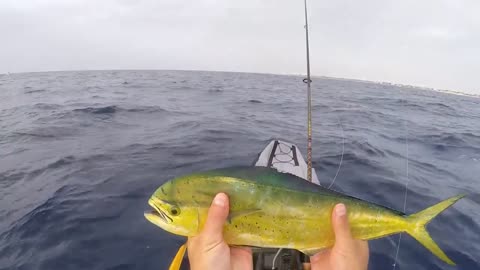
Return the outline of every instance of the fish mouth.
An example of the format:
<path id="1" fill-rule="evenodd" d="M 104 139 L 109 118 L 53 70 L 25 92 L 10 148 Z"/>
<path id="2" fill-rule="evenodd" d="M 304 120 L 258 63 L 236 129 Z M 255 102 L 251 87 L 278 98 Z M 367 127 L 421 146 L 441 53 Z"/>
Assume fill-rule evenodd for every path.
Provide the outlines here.
<path id="1" fill-rule="evenodd" d="M 173 219 L 166 214 L 162 209 L 158 207 L 152 199 L 151 199 L 148 201 L 149 205 L 154 209 L 145 211 L 146 214 L 150 214 L 156 216 L 160 218 L 166 223 L 174 222 L 173 221 Z"/>

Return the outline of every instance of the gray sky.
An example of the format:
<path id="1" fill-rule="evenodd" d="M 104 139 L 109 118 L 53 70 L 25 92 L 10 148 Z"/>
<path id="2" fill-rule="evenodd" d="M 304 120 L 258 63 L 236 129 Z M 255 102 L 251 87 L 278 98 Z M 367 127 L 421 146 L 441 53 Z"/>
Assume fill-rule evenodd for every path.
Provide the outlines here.
<path id="1" fill-rule="evenodd" d="M 303 0 L 0 0 L 0 73 L 34 71 L 99 69 L 190 69 L 301 74 L 305 69 L 303 18 Z M 337 77 L 393 82 L 461 91 L 480 94 L 480 1 L 476 0 L 310 0 L 311 57 L 313 74 Z"/>

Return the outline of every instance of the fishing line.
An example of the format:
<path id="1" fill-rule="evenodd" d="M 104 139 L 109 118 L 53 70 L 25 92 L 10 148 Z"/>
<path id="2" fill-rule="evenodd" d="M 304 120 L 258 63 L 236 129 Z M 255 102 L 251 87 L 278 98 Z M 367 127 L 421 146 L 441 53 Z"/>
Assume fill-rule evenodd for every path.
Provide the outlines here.
<path id="1" fill-rule="evenodd" d="M 277 258 L 283 249 L 281 247 L 277 252 L 275 256 L 274 257 L 272 264 L 272 270 L 275 270 L 275 265 Z"/>
<path id="2" fill-rule="evenodd" d="M 345 147 L 345 136 L 343 126 L 339 117 L 337 115 L 337 119 L 339 126 L 340 124 L 342 135 L 342 152 L 340 161 L 335 175 L 331 183 L 328 187 L 329 190 L 333 185 L 338 175 L 343 162 Z"/>
<path id="3" fill-rule="evenodd" d="M 406 108 L 406 104 L 407 102 L 405 98 L 405 102 L 404 106 L 406 109 L 406 117 L 404 126 L 405 128 L 405 135 L 406 155 L 406 176 L 407 178 L 405 184 L 405 192 L 403 208 L 403 212 L 405 213 L 406 211 L 407 197 L 408 193 L 409 175 L 409 149 L 408 136 L 409 132 L 408 125 L 408 121 L 409 117 L 408 112 L 408 108 Z M 393 270 L 395 270 L 397 262 L 403 233 L 400 233 L 398 239 L 395 257 L 393 265 Z"/>

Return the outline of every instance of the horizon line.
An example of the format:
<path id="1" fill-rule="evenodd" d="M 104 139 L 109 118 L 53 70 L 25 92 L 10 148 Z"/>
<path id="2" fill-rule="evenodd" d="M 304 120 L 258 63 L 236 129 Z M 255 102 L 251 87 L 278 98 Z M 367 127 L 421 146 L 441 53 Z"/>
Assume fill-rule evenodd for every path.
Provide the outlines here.
<path id="1" fill-rule="evenodd" d="M 117 69 L 87 69 L 81 70 L 77 69 L 34 71 L 9 72 L 5 73 L 0 73 L 0 75 L 25 74 L 35 73 L 76 72 L 108 71 L 169 71 L 192 72 L 206 72 L 229 73 L 256 74 L 259 75 L 290 76 L 298 76 L 296 77 L 306 76 L 305 74 L 293 73 L 283 73 L 261 72 L 240 71 L 222 70 L 212 70 L 190 69 L 121 69 L 123 68 Z M 382 81 L 376 81 L 365 79 L 350 78 L 329 76 L 323 75 L 318 75 L 312 74 L 311 77 L 317 78 L 321 78 L 337 80 L 343 80 L 378 84 L 389 85 L 393 86 L 409 88 L 413 88 L 430 91 L 445 93 L 456 95 L 460 95 L 480 98 L 480 94 L 465 92 L 458 90 L 444 89 L 426 86 L 418 85 L 405 84 L 396 82 Z"/>

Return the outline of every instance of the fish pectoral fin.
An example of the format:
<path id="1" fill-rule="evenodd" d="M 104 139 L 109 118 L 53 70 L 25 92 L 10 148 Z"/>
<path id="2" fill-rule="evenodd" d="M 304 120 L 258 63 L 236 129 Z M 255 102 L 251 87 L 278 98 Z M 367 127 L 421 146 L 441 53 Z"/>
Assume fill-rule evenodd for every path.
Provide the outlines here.
<path id="1" fill-rule="evenodd" d="M 169 270 L 179 270 L 181 266 L 182 261 L 184 257 L 185 252 L 187 248 L 187 244 L 185 242 L 179 249 L 177 253 L 171 263 L 169 267 Z"/>
<path id="2" fill-rule="evenodd" d="M 260 209 L 246 209 L 248 210 L 243 210 L 230 212 L 230 213 L 227 218 L 228 223 L 231 223 L 232 219 L 253 214 L 262 212 L 262 210 Z"/>
<path id="3" fill-rule="evenodd" d="M 310 248 L 312 249 L 307 249 L 299 250 L 306 255 L 311 256 L 312 256 L 318 253 L 323 252 L 327 250 L 327 248 Z"/>

